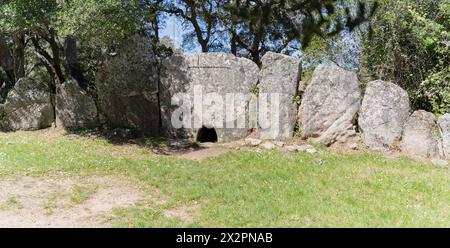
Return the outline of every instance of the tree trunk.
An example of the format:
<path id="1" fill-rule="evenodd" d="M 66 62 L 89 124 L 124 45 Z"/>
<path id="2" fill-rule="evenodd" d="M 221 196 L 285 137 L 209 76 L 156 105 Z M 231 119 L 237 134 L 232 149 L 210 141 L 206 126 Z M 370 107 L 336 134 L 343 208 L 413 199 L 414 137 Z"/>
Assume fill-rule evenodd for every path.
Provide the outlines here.
<path id="1" fill-rule="evenodd" d="M 9 48 L 6 41 L 6 37 L 5 36 L 0 34 L 0 67 L 2 67 L 6 73 L 8 79 L 1 83 L 0 90 L 0 102 L 4 102 L 5 99 L 10 90 L 14 87 L 16 81 L 15 77 L 14 68 L 14 61 Z"/>
<path id="2" fill-rule="evenodd" d="M 50 36 L 48 40 L 53 56 L 52 66 L 53 66 L 57 79 L 58 80 L 60 84 L 62 84 L 66 81 L 65 78 L 61 65 L 62 65 L 61 60 L 60 52 L 60 48 L 56 40 L 56 38 L 54 34 L 54 30 L 50 30 Z"/>
<path id="3" fill-rule="evenodd" d="M 236 56 L 237 56 L 237 42 L 236 37 L 234 33 L 232 33 L 231 36 L 230 44 L 231 48 L 231 53 Z"/>
<path id="4" fill-rule="evenodd" d="M 15 84 L 14 65 L 14 61 L 9 48 L 7 45 L 6 38 L 5 36 L 0 34 L 0 67 L 2 67 L 6 73 L 8 79 L 11 84 Z"/>
<path id="5" fill-rule="evenodd" d="M 259 67 L 261 68 L 262 63 L 261 61 L 260 54 L 259 50 L 257 51 L 253 51 L 252 50 L 251 55 L 253 62 L 255 62 L 258 66 Z"/>
<path id="6" fill-rule="evenodd" d="M 75 38 L 71 36 L 68 36 L 65 40 L 64 45 L 64 49 L 65 57 L 66 61 L 67 71 L 71 78 L 72 78 L 78 83 L 80 87 L 86 90 L 87 90 L 89 84 L 82 72 L 81 67 L 78 61 L 77 52 L 77 44 Z"/>
<path id="7" fill-rule="evenodd" d="M 207 53 L 209 51 L 208 46 L 208 41 L 202 40 L 198 41 L 200 42 L 202 48 L 202 52 L 205 53 Z"/>
<path id="8" fill-rule="evenodd" d="M 25 40 L 25 35 L 23 34 L 14 34 L 13 37 L 13 44 L 14 42 L 13 49 L 14 69 L 15 80 L 19 80 L 21 78 L 25 77 L 25 45 L 26 47 Z"/>
<path id="9" fill-rule="evenodd" d="M 154 51 L 157 52 L 159 45 L 160 40 L 158 19 L 159 18 L 155 17 L 156 18 L 151 21 L 151 25 L 154 33 L 154 36 L 152 40 L 152 46 Z"/>

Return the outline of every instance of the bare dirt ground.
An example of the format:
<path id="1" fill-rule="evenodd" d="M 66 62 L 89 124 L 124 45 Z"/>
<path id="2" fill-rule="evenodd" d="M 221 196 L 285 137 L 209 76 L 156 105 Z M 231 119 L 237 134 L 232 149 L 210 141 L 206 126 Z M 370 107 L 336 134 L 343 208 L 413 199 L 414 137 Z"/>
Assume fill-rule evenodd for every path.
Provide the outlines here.
<path id="1" fill-rule="evenodd" d="M 208 147 L 210 148 L 206 148 L 191 152 L 186 153 L 179 156 L 180 157 L 186 159 L 198 161 L 200 161 L 208 158 L 215 157 L 222 155 L 228 152 L 229 150 L 224 148 L 218 147 Z"/>
<path id="2" fill-rule="evenodd" d="M 8 177 L 0 180 L 0 227 L 109 227 L 110 225 L 102 216 L 109 213 L 116 208 L 121 208 L 133 206 L 139 200 L 144 199 L 144 195 L 136 189 L 132 187 L 123 179 L 100 177 L 93 177 L 85 179 L 63 178 L 29 177 Z"/>
<path id="3" fill-rule="evenodd" d="M 199 161 L 209 158 L 219 156 L 224 154 L 231 150 L 230 148 L 219 146 L 213 143 L 202 143 L 200 144 L 192 142 L 186 141 L 176 141 L 167 145 L 158 147 L 152 151 L 156 154 L 170 156 L 178 157 L 183 159 Z"/>

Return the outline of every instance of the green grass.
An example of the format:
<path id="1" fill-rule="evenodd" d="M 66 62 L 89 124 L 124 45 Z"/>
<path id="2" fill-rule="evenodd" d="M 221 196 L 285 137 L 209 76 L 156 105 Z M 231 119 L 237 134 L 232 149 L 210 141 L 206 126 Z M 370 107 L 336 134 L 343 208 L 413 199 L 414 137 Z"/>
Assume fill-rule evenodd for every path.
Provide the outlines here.
<path id="1" fill-rule="evenodd" d="M 134 146 L 115 146 L 102 139 L 83 138 L 72 140 L 62 137 L 48 138 L 38 133 L 19 133 L 0 136 L 0 176 L 13 175 L 50 175 L 61 171 L 78 176 L 101 175 L 114 175 L 131 177 L 150 190 L 157 188 L 163 196 L 170 198 L 169 206 L 199 206 L 190 210 L 191 220 L 186 222 L 178 218 L 169 218 L 163 214 L 165 206 L 137 206 L 132 208 L 115 210 L 112 220 L 116 226 L 135 227 L 177 227 L 181 226 L 198 227 L 450 227 L 450 181 L 448 169 L 435 167 L 430 164 L 420 164 L 408 159 L 387 159 L 378 154 L 370 153 L 355 155 L 328 152 L 324 150 L 314 155 L 270 151 L 259 153 L 251 151 L 234 151 L 219 157 L 207 159 L 201 162 L 184 160 L 172 157 L 154 155 L 146 148 Z M 83 200 L 85 195 L 91 194 L 91 190 L 81 190 L 79 199 Z"/>
<path id="2" fill-rule="evenodd" d="M 81 204 L 88 200 L 97 190 L 98 189 L 98 185 L 75 185 L 73 188 L 73 189 L 69 196 L 72 203 L 76 205 Z"/>
<path id="3" fill-rule="evenodd" d="M 17 196 L 10 196 L 5 203 L 1 204 L 0 205 L 0 209 L 22 209 L 23 207 L 23 206 L 19 200 Z"/>

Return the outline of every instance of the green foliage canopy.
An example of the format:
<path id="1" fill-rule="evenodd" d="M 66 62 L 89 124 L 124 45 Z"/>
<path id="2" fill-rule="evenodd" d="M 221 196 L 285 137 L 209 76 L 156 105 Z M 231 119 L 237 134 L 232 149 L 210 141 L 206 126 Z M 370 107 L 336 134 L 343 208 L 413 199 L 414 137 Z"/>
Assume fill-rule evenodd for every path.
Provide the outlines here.
<path id="1" fill-rule="evenodd" d="M 450 113 L 450 27 L 449 23 L 450 17 L 450 2 L 445 0 L 438 0 L 434 1 L 422 0 L 413 1 L 409 0 L 382 0 L 380 4 L 380 10 L 371 21 L 371 29 L 366 31 L 372 35 L 363 38 L 363 44 L 362 62 L 363 66 L 372 78 L 379 78 L 393 81 L 408 91 L 414 108 L 432 111 L 438 114 Z"/>

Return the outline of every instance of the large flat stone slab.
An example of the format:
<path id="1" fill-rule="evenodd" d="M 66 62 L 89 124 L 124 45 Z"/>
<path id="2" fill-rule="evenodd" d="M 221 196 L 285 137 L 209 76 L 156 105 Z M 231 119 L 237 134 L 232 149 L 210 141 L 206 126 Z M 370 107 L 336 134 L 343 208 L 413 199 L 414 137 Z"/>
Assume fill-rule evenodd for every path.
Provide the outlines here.
<path id="1" fill-rule="evenodd" d="M 222 142 L 245 138 L 252 128 L 249 123 L 250 97 L 258 81 L 258 66 L 250 60 L 236 57 L 230 54 L 222 53 L 202 53 L 183 56 L 177 56 L 166 59 L 162 64 L 161 73 L 161 82 L 160 95 L 163 133 L 169 138 L 187 138 L 196 140 L 199 132 L 203 127 L 214 129 L 217 134 L 218 141 Z M 229 95 L 235 95 L 233 100 Z M 184 111 L 184 115 L 179 114 Z"/>
<path id="2" fill-rule="evenodd" d="M 359 118 L 359 126 L 364 143 L 371 148 L 384 150 L 392 148 L 399 145 L 398 143 L 401 138 L 404 125 L 409 117 L 410 107 L 409 98 L 407 92 L 398 86 L 392 83 L 379 80 L 377 81 L 373 81 L 368 83 L 362 105 Z"/>
<path id="3" fill-rule="evenodd" d="M 259 96 L 259 127 L 258 132 L 261 138 L 279 140 L 288 139 L 293 137 L 295 125 L 297 120 L 298 105 L 295 101 L 298 93 L 301 71 L 301 60 L 290 56 L 271 52 L 267 52 L 262 59 L 262 67 L 260 73 Z"/>
<path id="4" fill-rule="evenodd" d="M 26 130 L 35 130 L 47 128 L 51 126 L 55 119 L 54 109 L 52 104 L 51 95 L 46 85 L 40 82 L 30 78 L 23 78 L 18 80 L 15 86 L 9 93 L 6 101 L 2 108 L 2 114 L 1 123 L 2 129 L 9 131 Z"/>
<path id="5" fill-rule="evenodd" d="M 149 136 L 158 136 L 160 127 L 160 118 L 158 92 L 158 62 L 152 50 L 151 43 L 147 38 L 136 36 L 132 36 L 120 50 L 117 55 L 109 59 L 105 63 L 99 72 L 97 78 L 97 85 L 102 111 L 105 115 L 110 126 L 116 128 L 130 128 Z"/>
<path id="6" fill-rule="evenodd" d="M 361 100 L 360 83 L 355 72 L 348 71 L 341 68 L 334 64 L 324 64 L 317 67 L 314 73 L 311 81 L 303 97 L 300 109 L 300 118 L 301 134 L 303 139 L 312 138 L 316 141 L 326 145 L 330 145 L 338 141 L 344 143 L 356 135 L 356 130 L 354 120 L 360 108 Z"/>
<path id="7" fill-rule="evenodd" d="M 404 128 L 403 133 L 401 144 L 402 151 L 410 155 L 424 157 L 439 157 L 440 149 L 441 141 L 440 143 L 439 131 L 436 118 L 434 114 L 421 110 L 414 112 L 408 119 L 406 123 Z"/>

